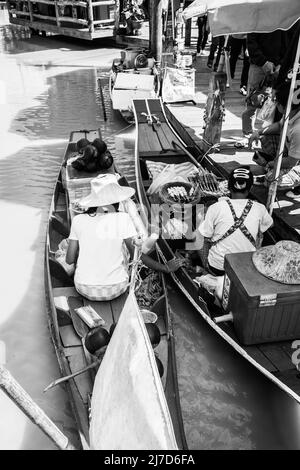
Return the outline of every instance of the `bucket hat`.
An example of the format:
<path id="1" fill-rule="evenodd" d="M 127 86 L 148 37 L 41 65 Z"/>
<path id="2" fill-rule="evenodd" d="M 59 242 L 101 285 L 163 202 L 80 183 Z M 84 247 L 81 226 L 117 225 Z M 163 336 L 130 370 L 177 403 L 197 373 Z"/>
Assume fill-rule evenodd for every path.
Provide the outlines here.
<path id="1" fill-rule="evenodd" d="M 102 206 L 106 206 L 120 202 L 124 201 L 130 198 L 134 195 L 135 191 L 132 187 L 122 186 L 118 184 L 116 175 L 110 174 L 104 174 L 97 177 L 91 180 L 91 191 L 89 195 L 84 197 L 78 201 L 79 205 L 85 208 Z"/>
<path id="2" fill-rule="evenodd" d="M 275 245 L 263 247 L 254 252 L 252 256 L 253 263 L 258 271 L 265 276 L 273 280 L 286 284 L 300 284 L 300 244 L 289 240 L 282 240 L 275 244 Z"/>

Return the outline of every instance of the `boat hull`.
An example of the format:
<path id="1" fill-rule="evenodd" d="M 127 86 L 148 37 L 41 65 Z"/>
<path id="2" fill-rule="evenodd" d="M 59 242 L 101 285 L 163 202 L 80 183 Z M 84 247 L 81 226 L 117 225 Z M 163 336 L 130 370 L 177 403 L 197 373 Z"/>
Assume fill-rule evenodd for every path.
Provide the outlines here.
<path id="1" fill-rule="evenodd" d="M 75 314 L 75 308 L 80 306 L 91 305 L 101 316 L 106 321 L 105 328 L 109 331 L 111 325 L 117 323 L 126 299 L 126 293 L 111 302 L 91 302 L 79 295 L 74 286 L 73 278 L 69 276 L 55 258 L 55 253 L 61 240 L 68 237 L 71 219 L 70 202 L 66 188 L 66 162 L 74 153 L 76 141 L 83 137 L 87 138 L 92 141 L 97 136 L 102 137 L 99 130 L 93 131 L 78 131 L 71 133 L 70 140 L 66 148 L 63 161 L 55 187 L 50 209 L 45 248 L 45 288 L 49 329 L 62 376 L 67 376 L 74 373 L 91 364 L 95 361 L 95 357 L 88 353 L 84 345 L 84 338 L 89 329 L 85 323 Z M 177 443 L 180 448 L 186 448 L 186 444 L 180 406 L 175 359 L 174 346 L 166 286 L 163 277 L 161 278 L 163 295 L 150 308 L 159 316 L 161 337 L 158 354 L 162 356 L 164 371 L 162 378 L 163 385 L 169 398 L 168 402 Z M 81 443 L 83 449 L 89 449 L 90 406 L 96 372 L 93 368 L 65 382 Z"/>

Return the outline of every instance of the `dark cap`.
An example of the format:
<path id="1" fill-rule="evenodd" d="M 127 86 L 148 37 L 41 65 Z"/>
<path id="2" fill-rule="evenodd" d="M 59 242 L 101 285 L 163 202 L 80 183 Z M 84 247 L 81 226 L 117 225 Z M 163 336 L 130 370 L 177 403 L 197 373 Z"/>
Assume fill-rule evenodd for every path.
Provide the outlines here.
<path id="1" fill-rule="evenodd" d="M 237 192 L 249 192 L 253 183 L 253 175 L 249 168 L 245 167 L 239 167 L 232 171 L 229 176 L 228 183 L 228 187 L 230 191 Z"/>

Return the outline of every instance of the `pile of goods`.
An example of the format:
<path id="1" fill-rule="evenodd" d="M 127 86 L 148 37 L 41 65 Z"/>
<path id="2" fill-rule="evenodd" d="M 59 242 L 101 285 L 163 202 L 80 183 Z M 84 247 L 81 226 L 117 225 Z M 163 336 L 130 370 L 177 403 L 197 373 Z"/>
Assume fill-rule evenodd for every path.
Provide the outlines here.
<path id="1" fill-rule="evenodd" d="M 187 192 L 186 188 L 180 185 L 175 185 L 177 186 L 172 186 L 167 189 L 167 191 L 170 197 L 174 199 L 175 202 L 184 203 L 186 203 L 190 201 L 193 196 L 195 192 L 195 188 L 191 187 L 189 191 Z"/>
<path id="2" fill-rule="evenodd" d="M 196 204 L 200 199 L 200 195 L 197 187 L 189 183 L 181 182 L 172 182 L 174 183 L 169 183 L 162 185 L 159 191 L 160 198 L 162 202 L 169 204 Z"/>
<path id="3" fill-rule="evenodd" d="M 226 196 L 229 194 L 227 181 L 218 179 L 214 174 L 204 169 L 190 176 L 189 179 L 194 186 L 198 188 L 200 195 L 204 196 L 208 196 L 217 197 Z"/>

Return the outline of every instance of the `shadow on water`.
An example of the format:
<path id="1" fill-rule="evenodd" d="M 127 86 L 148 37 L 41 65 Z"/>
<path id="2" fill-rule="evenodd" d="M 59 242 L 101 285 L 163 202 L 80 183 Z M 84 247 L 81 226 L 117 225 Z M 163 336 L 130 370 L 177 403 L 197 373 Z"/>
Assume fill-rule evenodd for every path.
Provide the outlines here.
<path id="1" fill-rule="evenodd" d="M 6 265 L 6 276 L 5 283 L 8 291 L 5 296 L 4 306 L 7 300 L 9 315 L 6 321 L 2 321 L 0 328 L 0 337 L 7 345 L 7 367 L 27 391 L 63 432 L 76 442 L 75 426 L 71 413 L 67 397 L 62 389 L 58 388 L 43 395 L 42 391 L 45 386 L 60 375 L 51 343 L 45 314 L 46 310 L 43 274 L 44 262 L 44 247 L 48 212 L 55 182 L 62 159 L 64 149 L 70 132 L 77 129 L 100 127 L 104 138 L 117 161 L 126 166 L 133 158 L 133 148 L 131 130 L 123 120 L 112 113 L 107 90 L 107 75 L 102 74 L 105 93 L 105 102 L 108 118 L 104 124 L 98 96 L 96 70 L 90 69 L 54 75 L 46 79 L 46 90 L 34 99 L 35 105 L 21 110 L 14 117 L 8 130 L 14 141 L 20 139 L 20 148 L 0 160 L 0 199 L 6 230 L 7 251 L 13 251 L 13 255 L 2 258 Z M 45 448 L 53 448 L 47 438 L 29 422 L 23 433 L 22 449 Z M 16 429 L 16 443 L 19 439 L 20 430 Z M 15 143 L 11 142 L 11 149 L 15 148 Z M 7 299 L 15 294 L 15 300 Z"/>
<path id="2" fill-rule="evenodd" d="M 188 446 L 192 449 L 300 449 L 300 406 L 245 360 L 203 320 L 198 312 L 181 296 L 174 289 L 173 284 L 170 289 L 170 298 L 174 319 L 174 326 L 180 397 Z"/>

